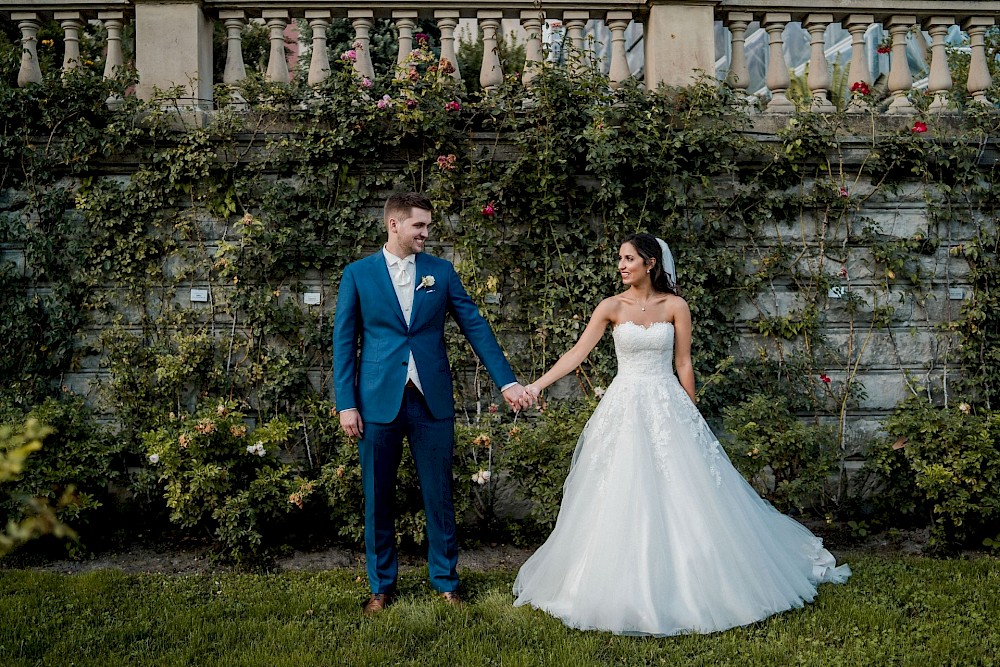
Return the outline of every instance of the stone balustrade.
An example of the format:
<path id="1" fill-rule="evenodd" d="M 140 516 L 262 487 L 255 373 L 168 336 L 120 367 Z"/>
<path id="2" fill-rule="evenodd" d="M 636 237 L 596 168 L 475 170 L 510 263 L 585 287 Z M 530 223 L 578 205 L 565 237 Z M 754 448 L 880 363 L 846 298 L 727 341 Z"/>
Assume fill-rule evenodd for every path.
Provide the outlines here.
<path id="1" fill-rule="evenodd" d="M 139 75 L 138 96 L 153 99 L 156 89 L 183 88 L 181 104 L 210 110 L 214 83 L 236 84 L 246 76 L 242 43 L 243 28 L 249 20 L 268 26 L 271 48 L 265 77 L 283 83 L 292 77 L 285 55 L 286 26 L 297 18 L 308 22 L 313 34 L 304 75 L 310 85 L 323 81 L 330 69 L 326 32 L 334 18 L 349 20 L 358 48 L 354 65 L 360 76 L 375 76 L 368 48 L 376 18 L 393 20 L 398 34 L 398 63 L 412 50 L 417 19 L 432 19 L 441 31 L 441 54 L 455 66 L 455 78 L 477 75 L 460 71 L 456 55 L 456 27 L 461 19 L 474 20 L 482 30 L 484 50 L 478 82 L 488 91 L 504 80 L 496 43 L 502 20 L 517 20 L 525 30 L 527 60 L 522 80 L 530 88 L 543 57 L 542 29 L 546 21 L 561 19 L 571 47 L 585 64 L 588 54 L 585 31 L 599 21 L 611 46 L 605 67 L 613 87 L 632 76 L 625 50 L 625 32 L 634 20 L 643 28 L 643 76 L 646 87 L 687 84 L 702 74 L 715 72 L 715 21 L 728 27 L 730 62 L 727 81 L 750 95 L 745 43 L 748 30 L 760 26 L 769 41 L 764 113 L 788 113 L 795 109 L 787 94 L 791 81 L 783 47 L 785 28 L 797 22 L 808 32 L 811 46 L 807 82 L 815 111 L 832 112 L 830 65 L 825 41 L 828 27 L 837 23 L 852 36 L 848 81 L 873 85 L 864 33 L 879 23 L 889 35 L 891 65 L 887 83 L 892 99 L 888 113 L 909 115 L 916 111 L 908 96 L 915 79 L 906 55 L 907 40 L 920 40 L 928 60 L 927 90 L 934 96 L 931 112 L 945 112 L 952 87 L 945 37 L 954 25 L 968 35 L 971 58 L 967 88 L 974 101 L 986 103 L 991 82 L 983 37 L 1000 12 L 1000 1 L 984 0 L 826 0 L 555 0 L 540 3 L 532 0 L 514 0 L 498 5 L 468 0 L 362 2 L 350 0 L 333 3 L 316 0 L 84 0 L 5 0 L 0 7 L 0 19 L 17 23 L 24 51 L 17 85 L 24 86 L 42 80 L 35 40 L 41 21 L 53 19 L 62 26 L 65 46 L 64 70 L 79 66 L 79 35 L 86 21 L 102 21 L 107 33 L 106 77 L 122 64 L 121 32 L 127 20 L 135 23 L 135 65 Z M 225 26 L 228 43 L 223 82 L 213 81 L 212 31 L 215 21 Z M 859 111 L 863 106 L 855 102 L 850 110 Z"/>
<path id="2" fill-rule="evenodd" d="M 735 88 L 748 92 L 749 74 L 744 46 L 748 29 L 754 23 L 767 32 L 769 50 L 766 85 L 770 95 L 765 101 L 764 113 L 788 113 L 796 109 L 786 94 L 790 85 L 789 66 L 784 56 L 783 37 L 787 25 L 797 21 L 809 33 L 810 43 L 807 84 L 812 97 L 812 111 L 827 112 L 835 110 L 830 99 L 831 76 L 824 37 L 829 26 L 838 24 L 851 35 L 851 50 L 848 73 L 849 86 L 859 83 L 870 89 L 873 81 L 865 33 L 879 23 L 889 37 L 880 52 L 887 52 L 890 63 L 887 84 L 891 98 L 887 113 L 909 115 L 917 111 L 908 96 L 917 73 L 911 70 L 907 54 L 907 40 L 916 40 L 919 51 L 927 53 L 927 91 L 934 96 L 928 111 L 935 113 L 946 111 L 953 83 L 950 73 L 945 38 L 952 26 L 958 26 L 968 37 L 970 55 L 968 91 L 975 102 L 993 104 L 986 94 L 992 84 L 984 41 L 985 32 L 994 25 L 1000 8 L 1000 2 L 951 0 L 929 1 L 893 1 L 862 3 L 850 0 L 827 1 L 793 0 L 774 2 L 763 0 L 723 0 L 715 6 L 715 15 L 730 30 L 731 52 L 728 80 Z M 847 110 L 859 113 L 865 106 L 857 97 Z"/>

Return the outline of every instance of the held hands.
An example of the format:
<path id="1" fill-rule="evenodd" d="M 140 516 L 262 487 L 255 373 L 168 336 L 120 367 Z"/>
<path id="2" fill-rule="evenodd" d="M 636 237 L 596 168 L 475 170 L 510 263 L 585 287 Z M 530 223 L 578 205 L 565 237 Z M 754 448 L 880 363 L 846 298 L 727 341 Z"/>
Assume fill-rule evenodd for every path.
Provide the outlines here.
<path id="1" fill-rule="evenodd" d="M 519 411 L 527 408 L 534 404 L 536 399 L 529 393 L 525 389 L 522 385 L 518 383 L 511 386 L 502 392 L 503 396 L 505 400 L 512 410 Z"/>

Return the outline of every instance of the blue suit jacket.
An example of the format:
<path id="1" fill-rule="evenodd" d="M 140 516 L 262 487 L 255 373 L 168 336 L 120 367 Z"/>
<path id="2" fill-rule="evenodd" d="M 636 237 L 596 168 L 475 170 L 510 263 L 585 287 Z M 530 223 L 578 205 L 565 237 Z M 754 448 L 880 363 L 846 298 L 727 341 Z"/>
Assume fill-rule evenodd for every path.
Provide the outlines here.
<path id="1" fill-rule="evenodd" d="M 382 250 L 345 267 L 340 285 L 334 321 L 333 353 L 336 410 L 358 408 L 365 422 L 390 423 L 398 414 L 407 377 L 407 363 L 412 350 L 426 402 L 433 416 L 439 419 L 454 418 L 453 384 L 444 339 L 445 315 L 451 314 L 498 387 L 515 382 L 515 377 L 489 326 L 465 290 L 452 264 L 445 260 L 422 253 L 415 255 L 416 285 L 426 276 L 433 276 L 435 285 L 415 290 L 410 327 L 406 325 Z"/>

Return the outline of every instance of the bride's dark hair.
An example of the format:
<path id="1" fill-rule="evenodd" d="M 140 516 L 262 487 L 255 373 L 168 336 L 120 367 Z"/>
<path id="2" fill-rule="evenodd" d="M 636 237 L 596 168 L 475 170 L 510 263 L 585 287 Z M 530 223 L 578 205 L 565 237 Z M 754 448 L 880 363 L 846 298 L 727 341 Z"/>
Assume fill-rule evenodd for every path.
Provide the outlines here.
<path id="1" fill-rule="evenodd" d="M 631 243 L 645 262 L 656 260 L 649 273 L 653 289 L 658 292 L 679 295 L 679 291 L 676 284 L 663 269 L 664 262 L 660 245 L 655 236 L 645 233 L 638 233 L 626 237 L 621 243 Z"/>

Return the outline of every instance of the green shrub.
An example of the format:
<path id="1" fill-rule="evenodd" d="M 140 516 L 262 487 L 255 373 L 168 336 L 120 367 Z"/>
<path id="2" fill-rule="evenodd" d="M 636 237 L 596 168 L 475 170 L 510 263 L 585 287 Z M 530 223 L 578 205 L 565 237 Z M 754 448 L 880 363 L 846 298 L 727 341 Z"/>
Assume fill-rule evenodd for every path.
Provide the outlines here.
<path id="1" fill-rule="evenodd" d="M 187 530 L 205 529 L 213 535 L 224 556 L 238 562 L 252 561 L 266 556 L 272 543 L 265 539 L 280 533 L 281 519 L 297 503 L 292 494 L 303 492 L 301 481 L 294 479 L 291 467 L 278 461 L 279 450 L 289 439 L 290 424 L 283 416 L 253 430 L 247 425 L 245 417 L 232 402 L 219 401 L 216 405 L 205 405 L 192 415 L 181 416 L 165 426 L 142 434 L 149 463 L 157 473 L 172 522 Z"/>
<path id="2" fill-rule="evenodd" d="M 734 465 L 761 495 L 783 512 L 794 508 L 800 510 L 815 506 L 823 500 L 824 490 L 830 473 L 834 471 L 836 462 L 835 432 L 831 427 L 819 424 L 808 424 L 791 413 L 786 398 L 758 392 L 739 404 L 724 409 L 724 428 L 731 436 L 725 447 Z"/>
<path id="3" fill-rule="evenodd" d="M 548 535 L 554 527 L 562 498 L 564 483 L 570 467 L 579 436 L 596 406 L 596 399 L 588 398 L 548 402 L 537 418 L 519 427 L 514 426 L 509 429 L 510 438 L 503 461 L 503 469 L 507 470 L 521 497 L 530 504 L 529 514 L 518 528 L 523 532 L 513 536 L 521 542 L 531 542 Z"/>
<path id="4" fill-rule="evenodd" d="M 32 457 L 32 464 L 11 485 L 9 498 L 0 498 L 0 521 L 24 519 L 23 498 L 40 499 L 55 508 L 57 518 L 88 536 L 101 533 L 109 527 L 116 505 L 111 486 L 122 477 L 124 469 L 125 445 L 97 422 L 94 414 L 81 397 L 74 396 L 58 400 L 50 397 L 29 412 L 26 418 L 49 426 L 53 432 L 45 438 L 45 446 Z M 72 552 L 78 551 L 80 545 L 66 543 Z"/>
<path id="5" fill-rule="evenodd" d="M 883 478 L 885 485 L 879 495 L 896 500 L 894 516 L 927 512 L 932 526 L 932 544 L 940 548 L 959 546 L 974 538 L 993 536 L 1000 514 L 1000 491 L 996 488 L 1000 479 L 1000 412 L 973 408 L 965 402 L 937 408 L 925 400 L 914 397 L 900 404 L 885 423 L 891 437 L 870 453 L 868 464 Z"/>
<path id="6" fill-rule="evenodd" d="M 9 519 L 0 529 L 0 558 L 22 544 L 43 535 L 52 534 L 58 537 L 75 537 L 75 533 L 58 519 L 53 509 L 45 499 L 27 498 L 15 491 L 8 483 L 18 480 L 24 473 L 28 457 L 42 449 L 42 440 L 52 433 L 52 429 L 41 424 L 36 419 L 28 419 L 24 424 L 16 428 L 11 425 L 0 425 L 0 496 L 5 502 L 20 508 L 21 520 Z"/>

